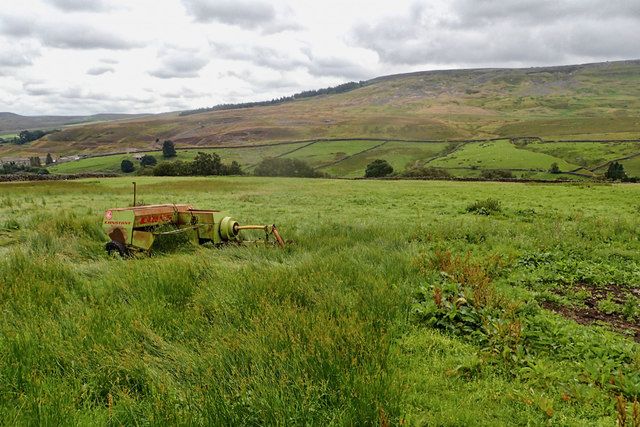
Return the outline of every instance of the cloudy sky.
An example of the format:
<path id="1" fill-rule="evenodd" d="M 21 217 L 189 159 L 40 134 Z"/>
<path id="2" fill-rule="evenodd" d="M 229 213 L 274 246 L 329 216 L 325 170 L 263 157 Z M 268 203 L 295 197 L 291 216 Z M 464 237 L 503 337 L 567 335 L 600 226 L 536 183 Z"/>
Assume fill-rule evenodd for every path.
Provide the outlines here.
<path id="1" fill-rule="evenodd" d="M 311 89 L 388 74 L 431 69 L 481 67 L 510 67 L 566 64 L 640 58 L 640 0 L 315 0 L 5 0 L 0 9 L 0 110 L 26 114 L 88 114 L 104 112 L 161 112 L 215 105 L 219 103 L 263 100 Z"/>

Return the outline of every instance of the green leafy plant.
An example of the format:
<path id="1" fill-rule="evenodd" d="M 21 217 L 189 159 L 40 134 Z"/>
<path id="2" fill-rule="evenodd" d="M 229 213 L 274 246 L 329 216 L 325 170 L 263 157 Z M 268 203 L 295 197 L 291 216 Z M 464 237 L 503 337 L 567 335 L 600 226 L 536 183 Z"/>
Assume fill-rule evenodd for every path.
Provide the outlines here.
<path id="1" fill-rule="evenodd" d="M 394 170 L 392 166 L 385 160 L 381 159 L 377 159 L 367 165 L 365 172 L 365 177 L 384 177 L 392 174 Z"/>
<path id="2" fill-rule="evenodd" d="M 474 213 L 480 215 L 490 215 L 496 213 L 502 212 L 502 206 L 500 201 L 492 198 L 477 201 L 471 204 L 466 207 L 466 211 L 470 213 Z"/>

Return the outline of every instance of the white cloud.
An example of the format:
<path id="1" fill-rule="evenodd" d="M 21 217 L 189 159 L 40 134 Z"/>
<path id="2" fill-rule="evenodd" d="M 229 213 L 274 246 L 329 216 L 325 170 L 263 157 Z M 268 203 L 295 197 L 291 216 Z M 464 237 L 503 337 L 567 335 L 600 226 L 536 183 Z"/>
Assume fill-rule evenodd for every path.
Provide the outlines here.
<path id="1" fill-rule="evenodd" d="M 85 11 L 98 12 L 108 10 L 111 8 L 108 2 L 104 0 L 48 0 L 48 4 L 49 3 L 58 8 L 64 11 Z"/>
<path id="2" fill-rule="evenodd" d="M 209 59 L 203 54 L 196 49 L 184 48 L 168 47 L 159 53 L 160 62 L 159 66 L 148 73 L 151 75 L 162 79 L 181 78 L 194 78 L 199 77 L 199 71 L 209 63 Z"/>
<path id="3" fill-rule="evenodd" d="M 431 3 L 414 3 L 401 14 L 394 14 L 374 23 L 362 23 L 355 26 L 352 35 L 354 44 L 376 51 L 383 63 L 412 65 L 423 64 L 461 64 L 470 66 L 529 65 L 550 65 L 587 59 L 596 60 L 640 57 L 640 3 L 617 0 L 543 0 L 536 2 L 520 0 L 453 0 L 444 7 L 437 8 Z"/>
<path id="4" fill-rule="evenodd" d="M 113 67 L 109 66 L 97 66 L 91 68 L 87 70 L 87 74 L 89 75 L 98 76 L 107 73 L 116 71 Z"/>
<path id="5" fill-rule="evenodd" d="M 142 46 L 140 42 L 123 37 L 115 31 L 111 31 L 76 21 L 71 22 L 46 20 L 37 17 L 33 18 L 24 16 L 0 15 L 0 33 L 6 36 L 19 39 L 32 38 L 37 39 L 44 46 L 59 48 L 78 49 L 110 49 L 114 50 L 129 49 Z"/>
<path id="6" fill-rule="evenodd" d="M 265 100 L 299 92 L 389 74 L 439 68 L 549 65 L 640 57 L 640 2 L 628 0 L 401 0 L 368 0 L 365 7 L 362 2 L 335 0 L 308 2 L 285 0 L 42 0 L 3 1 L 0 18 L 0 110 L 28 114 L 81 114 L 105 112 L 158 112 L 181 108 L 194 108 L 222 103 Z"/>

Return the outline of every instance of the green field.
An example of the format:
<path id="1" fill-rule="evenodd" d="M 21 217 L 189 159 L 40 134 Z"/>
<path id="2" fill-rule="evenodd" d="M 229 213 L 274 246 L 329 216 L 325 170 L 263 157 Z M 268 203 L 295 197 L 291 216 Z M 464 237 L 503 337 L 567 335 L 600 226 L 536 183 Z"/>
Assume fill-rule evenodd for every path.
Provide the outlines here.
<path id="1" fill-rule="evenodd" d="M 615 425 L 617 404 L 625 402 L 630 420 L 634 398 L 640 397 L 640 348 L 639 311 L 640 294 L 639 185 L 546 185 L 420 181 L 368 181 L 238 178 L 137 178 L 139 198 L 146 203 L 193 203 L 195 207 L 227 209 L 242 223 L 277 223 L 289 245 L 283 250 L 273 247 L 195 247 L 183 242 L 149 256 L 125 260 L 110 258 L 103 252 L 105 238 L 99 225 L 105 209 L 131 203 L 131 178 L 0 184 L 0 423 L 8 425 L 122 425 L 157 424 L 258 425 Z"/>
<path id="2" fill-rule="evenodd" d="M 311 165 L 320 168 L 325 165 L 340 161 L 348 157 L 363 151 L 368 150 L 380 144 L 380 141 L 352 141 L 347 140 L 343 141 L 335 141 L 320 142 L 310 145 L 285 156 L 284 157 L 299 159 L 305 161 Z"/>
<path id="3" fill-rule="evenodd" d="M 196 156 L 198 152 L 215 153 L 221 156 L 224 162 L 238 161 L 248 170 L 265 157 L 274 157 L 282 155 L 298 148 L 303 147 L 307 143 L 301 143 L 297 144 L 292 144 L 272 146 L 237 148 L 204 149 L 188 150 L 179 150 L 176 157 L 168 160 L 171 161 L 177 160 L 190 161 Z M 116 155 L 87 158 L 58 164 L 50 167 L 50 172 L 55 173 L 107 172 L 120 172 L 120 165 L 122 160 L 127 159 L 137 163 L 132 154 Z M 162 151 L 152 151 L 145 153 L 155 157 L 159 161 L 163 161 L 162 155 Z"/>
<path id="4" fill-rule="evenodd" d="M 506 140 L 453 144 L 445 142 L 427 143 L 422 142 L 345 140 L 341 141 L 318 141 L 314 143 L 307 142 L 273 146 L 252 146 L 248 147 L 193 150 L 178 150 L 178 157 L 169 160 L 191 161 L 199 151 L 219 154 L 224 162 L 238 161 L 246 172 L 251 172 L 254 166 L 266 157 L 284 157 L 302 160 L 321 171 L 337 177 L 362 177 L 368 163 L 376 159 L 386 159 L 398 174 L 417 164 L 448 169 L 453 176 L 479 176 L 482 170 L 493 169 L 514 170 L 514 175 L 528 178 L 545 179 L 567 178 L 576 180 L 581 178 L 569 175 L 551 175 L 546 173 L 552 163 L 557 163 L 563 172 L 577 170 L 588 175 L 592 173 L 581 166 L 593 167 L 640 151 L 640 143 L 592 143 L 584 142 L 566 143 L 544 142 L 517 146 Z M 131 155 L 114 155 L 82 159 L 53 166 L 48 169 L 54 173 L 109 172 L 119 172 L 121 161 L 126 158 L 135 161 Z M 635 168 L 632 159 L 622 163 L 629 166 L 628 175 L 640 176 L 640 168 Z M 162 162 L 161 151 L 148 152 Z M 601 174 L 606 170 L 606 166 L 595 172 Z"/>
<path id="5" fill-rule="evenodd" d="M 365 152 L 357 154 L 336 164 L 323 168 L 324 171 L 336 176 L 344 176 L 349 177 L 362 176 L 368 164 L 376 159 L 386 159 L 394 168 L 394 170 L 401 172 L 416 163 L 423 163 L 429 161 L 443 151 L 444 151 L 448 144 L 444 143 L 432 143 L 400 142 L 390 141 L 381 146 Z"/>
<path id="6" fill-rule="evenodd" d="M 610 142 L 606 143 L 590 142 L 536 142 L 525 145 L 525 149 L 554 156 L 562 159 L 569 163 L 588 168 L 592 168 L 611 161 L 640 152 L 640 142 Z"/>
<path id="7" fill-rule="evenodd" d="M 548 170 L 551 164 L 556 162 L 562 171 L 566 171 L 575 169 L 579 167 L 568 163 L 562 159 L 547 154 L 534 152 L 521 149 L 512 144 L 507 140 L 501 140 L 482 143 L 477 143 L 467 144 L 447 156 L 434 160 L 430 165 L 447 168 L 466 167 L 474 167 L 482 169 L 517 169 Z"/>

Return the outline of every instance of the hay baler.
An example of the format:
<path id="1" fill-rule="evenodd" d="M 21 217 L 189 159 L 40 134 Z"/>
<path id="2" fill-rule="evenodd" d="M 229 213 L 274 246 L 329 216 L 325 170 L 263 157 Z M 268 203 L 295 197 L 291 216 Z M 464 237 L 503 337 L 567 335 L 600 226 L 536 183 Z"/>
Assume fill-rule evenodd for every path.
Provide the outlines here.
<path id="1" fill-rule="evenodd" d="M 194 209 L 191 205 L 162 204 L 110 209 L 105 212 L 103 220 L 103 229 L 110 239 L 105 248 L 109 254 L 116 252 L 123 256 L 127 256 L 133 251 L 150 251 L 157 236 L 184 233 L 195 243 L 201 244 L 209 242 L 216 244 L 231 242 L 243 242 L 241 230 L 263 230 L 265 234 L 265 241 L 269 241 L 269 236 L 273 236 L 277 244 L 284 248 L 284 242 L 280 236 L 275 225 L 250 225 L 242 226 L 226 212 L 214 210 L 206 210 Z"/>

